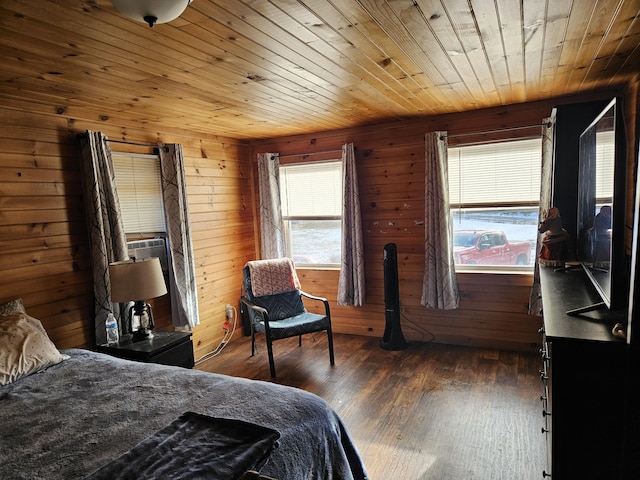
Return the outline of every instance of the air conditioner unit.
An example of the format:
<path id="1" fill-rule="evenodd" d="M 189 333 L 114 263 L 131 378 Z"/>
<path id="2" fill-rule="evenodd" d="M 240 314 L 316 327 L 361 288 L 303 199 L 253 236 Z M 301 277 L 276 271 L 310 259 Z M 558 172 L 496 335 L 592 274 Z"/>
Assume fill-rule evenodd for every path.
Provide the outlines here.
<path id="1" fill-rule="evenodd" d="M 165 274 L 168 270 L 167 249 L 165 239 L 160 238 L 158 239 L 139 240 L 127 242 L 129 257 L 136 257 L 137 259 L 141 259 L 153 257 L 158 257 L 161 264 L 162 269 Z"/>

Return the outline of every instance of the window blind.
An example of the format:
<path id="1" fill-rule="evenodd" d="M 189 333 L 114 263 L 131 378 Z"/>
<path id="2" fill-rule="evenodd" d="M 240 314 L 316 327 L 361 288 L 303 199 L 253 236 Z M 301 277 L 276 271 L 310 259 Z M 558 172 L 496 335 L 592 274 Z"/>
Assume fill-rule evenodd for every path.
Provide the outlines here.
<path id="1" fill-rule="evenodd" d="M 342 161 L 308 164 L 284 165 L 280 167 L 280 186 L 282 214 L 284 218 L 296 217 L 317 218 L 333 218 L 342 216 Z"/>
<path id="2" fill-rule="evenodd" d="M 477 205 L 493 205 L 538 204 L 540 196 L 541 162 L 541 138 L 448 148 L 448 169 L 451 207 L 461 207 Z"/>
<path id="3" fill-rule="evenodd" d="M 125 233 L 141 233 L 162 232 L 166 231 L 162 191 L 160 166 L 158 157 L 154 155 L 140 155 L 122 154 L 113 152 L 112 156 L 116 181 L 124 225 Z"/>
<path id="4" fill-rule="evenodd" d="M 610 130 L 596 132 L 596 173 L 595 171 L 596 198 L 601 201 L 613 200 L 613 198 L 615 147 L 615 132 Z"/>

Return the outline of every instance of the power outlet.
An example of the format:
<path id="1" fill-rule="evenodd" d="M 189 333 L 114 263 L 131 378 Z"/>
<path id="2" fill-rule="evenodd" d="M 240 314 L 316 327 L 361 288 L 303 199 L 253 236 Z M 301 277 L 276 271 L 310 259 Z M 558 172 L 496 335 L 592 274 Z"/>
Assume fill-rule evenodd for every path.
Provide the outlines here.
<path id="1" fill-rule="evenodd" d="M 233 318 L 233 308 L 230 304 L 226 304 L 225 310 L 226 316 L 227 319 L 229 320 Z"/>

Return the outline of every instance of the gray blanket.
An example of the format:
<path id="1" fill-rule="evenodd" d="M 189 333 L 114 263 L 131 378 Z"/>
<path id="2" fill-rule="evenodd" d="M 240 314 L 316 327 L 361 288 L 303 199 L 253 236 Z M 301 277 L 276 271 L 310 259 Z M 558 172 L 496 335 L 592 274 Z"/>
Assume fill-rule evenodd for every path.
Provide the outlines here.
<path id="1" fill-rule="evenodd" d="M 298 389 L 262 382 L 161 365 L 132 362 L 85 350 L 66 350 L 71 358 L 46 370 L 0 388 L 0 479 L 81 479 L 129 451 L 136 445 L 164 428 L 182 414 L 189 411 L 219 418 L 242 420 L 279 432 L 278 448 L 271 454 L 261 473 L 282 480 L 310 479 L 325 480 L 367 479 L 366 473 L 356 449 L 342 421 L 326 402 L 314 395 Z"/>
<path id="2" fill-rule="evenodd" d="M 104 466 L 86 479 L 91 480 L 148 480 L 172 478 L 195 480 L 241 480 L 249 470 L 258 470 L 264 465 L 276 444 L 278 432 L 250 423 L 237 420 L 216 418 L 190 412 L 186 412 L 163 429 L 140 443 L 120 457 Z"/>

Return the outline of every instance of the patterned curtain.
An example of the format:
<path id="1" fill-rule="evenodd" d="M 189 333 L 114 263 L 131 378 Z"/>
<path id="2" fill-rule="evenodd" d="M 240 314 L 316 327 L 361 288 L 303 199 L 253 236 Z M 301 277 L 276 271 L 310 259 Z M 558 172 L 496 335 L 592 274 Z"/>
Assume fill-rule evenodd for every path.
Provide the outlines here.
<path id="1" fill-rule="evenodd" d="M 185 180 L 184 163 L 181 144 L 159 144 L 162 178 L 162 188 L 169 242 L 169 250 L 170 254 L 169 269 L 173 326 L 178 327 L 193 327 L 199 324 L 199 317 L 195 269 Z"/>
<path id="2" fill-rule="evenodd" d="M 447 132 L 433 132 L 425 135 L 425 267 L 421 304 L 428 308 L 455 309 L 459 304 L 459 294 L 453 255 L 453 239 L 449 203 L 448 168 L 447 148 L 448 150 Z"/>
<path id="3" fill-rule="evenodd" d="M 261 258 L 266 259 L 281 258 L 286 255 L 285 240 L 283 228 L 279 181 L 279 154 L 275 153 L 262 153 L 257 155 L 258 165 L 259 191 L 260 206 L 259 204 L 261 232 Z"/>
<path id="4" fill-rule="evenodd" d="M 542 148 L 541 171 L 541 185 L 539 209 L 539 224 L 544 219 L 548 210 L 551 206 L 552 175 L 553 165 L 553 142 L 555 122 L 555 117 L 553 116 L 543 120 L 542 131 Z M 536 253 L 534 267 L 534 273 L 533 284 L 530 296 L 529 307 L 529 315 L 542 315 L 542 305 L 538 255 L 540 251 L 542 235 L 538 235 L 536 246 Z"/>
<path id="5" fill-rule="evenodd" d="M 112 262 L 128 259 L 126 240 L 120 209 L 110 148 L 107 137 L 100 132 L 94 132 L 87 130 L 85 135 L 80 136 L 81 142 L 84 173 L 84 196 L 92 265 L 94 292 L 94 333 L 97 346 L 106 342 L 105 320 L 108 313 L 116 311 L 110 301 L 111 293 L 108 265 Z"/>
<path id="6" fill-rule="evenodd" d="M 365 280 L 363 246 L 363 241 L 358 183 L 353 143 L 349 143 L 342 146 L 343 180 L 344 193 L 343 198 L 342 225 L 342 260 L 338 286 L 337 304 L 343 306 L 362 306 L 365 302 Z"/>

